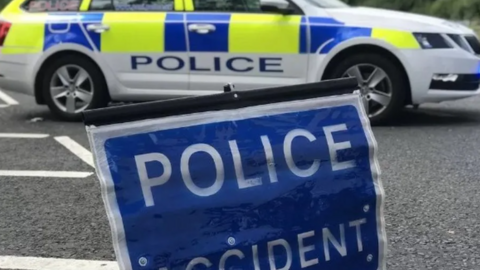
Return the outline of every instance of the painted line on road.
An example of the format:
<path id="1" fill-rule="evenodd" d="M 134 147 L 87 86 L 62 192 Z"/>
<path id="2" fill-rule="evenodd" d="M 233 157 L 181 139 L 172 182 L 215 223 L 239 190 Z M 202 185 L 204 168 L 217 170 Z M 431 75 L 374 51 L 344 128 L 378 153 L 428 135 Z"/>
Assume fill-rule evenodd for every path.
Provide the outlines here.
<path id="1" fill-rule="evenodd" d="M 67 136 L 56 136 L 58 137 L 54 137 L 54 139 L 65 147 L 71 152 L 86 163 L 92 167 L 96 167 L 94 165 L 93 157 L 90 151 L 85 148 L 69 137 Z"/>
<path id="2" fill-rule="evenodd" d="M 50 258 L 28 257 L 6 256 L 0 256 L 0 269 L 7 269 L 30 270 L 119 270 L 118 262 L 113 261 L 107 261 L 85 260 L 66 259 Z"/>
<path id="3" fill-rule="evenodd" d="M 43 134 L 25 133 L 0 133 L 0 138 L 38 138 L 45 138 L 49 137 L 49 134 Z"/>
<path id="4" fill-rule="evenodd" d="M 53 178 L 85 178 L 92 175 L 94 173 L 90 172 L 67 171 L 47 171 L 25 170 L 0 170 L 0 176 L 26 177 L 30 177 Z"/>
<path id="5" fill-rule="evenodd" d="M 2 91 L 0 89 L 0 100 L 1 100 L 8 105 L 18 105 L 19 103 L 14 99 Z"/>

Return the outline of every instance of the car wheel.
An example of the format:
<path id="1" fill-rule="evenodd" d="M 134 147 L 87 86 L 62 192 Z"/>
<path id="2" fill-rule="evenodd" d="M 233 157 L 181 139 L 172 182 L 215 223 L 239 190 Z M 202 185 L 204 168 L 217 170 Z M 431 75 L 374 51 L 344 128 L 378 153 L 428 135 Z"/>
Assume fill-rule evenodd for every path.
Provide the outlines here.
<path id="1" fill-rule="evenodd" d="M 84 110 L 104 107 L 108 105 L 109 100 L 108 89 L 100 69 L 90 60 L 84 57 L 74 55 L 70 55 L 56 60 L 46 68 L 42 88 L 45 100 L 49 108 L 53 114 L 63 120 L 70 121 L 77 121 L 81 120 L 81 114 Z"/>
<path id="2" fill-rule="evenodd" d="M 333 70 L 331 78 L 354 77 L 357 79 L 361 94 L 366 100 L 368 104 L 367 113 L 370 120 L 373 125 L 384 124 L 394 120 L 405 105 L 406 92 L 409 88 L 405 77 L 400 67 L 386 57 L 378 54 L 359 54 L 348 57 L 336 65 Z"/>

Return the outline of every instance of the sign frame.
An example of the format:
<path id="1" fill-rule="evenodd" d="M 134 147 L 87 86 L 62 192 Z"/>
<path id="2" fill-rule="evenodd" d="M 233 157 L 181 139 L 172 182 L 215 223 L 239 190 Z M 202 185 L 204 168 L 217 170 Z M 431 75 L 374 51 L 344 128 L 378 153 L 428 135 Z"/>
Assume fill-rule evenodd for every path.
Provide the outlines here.
<path id="1" fill-rule="evenodd" d="M 318 97 L 326 97 L 353 93 L 358 90 L 358 84 L 355 78 L 344 78 L 298 85 L 291 85 L 243 91 L 219 92 L 218 94 L 214 94 L 148 102 L 97 109 L 89 110 L 82 112 L 83 123 L 87 126 L 100 126 L 133 121 L 171 116 L 175 115 L 195 113 L 200 112 L 242 108 L 245 107 L 287 101 L 300 100 Z"/>
<path id="2" fill-rule="evenodd" d="M 197 97 L 139 104 L 89 111 L 83 114 L 90 144 L 102 145 L 110 138 L 148 132 L 209 123 L 220 121 L 235 121 L 265 114 L 285 113 L 298 111 L 315 106 L 321 108 L 344 104 L 349 101 L 358 110 L 361 122 L 368 142 L 370 167 L 377 197 L 376 202 L 376 209 L 378 241 L 378 269 L 386 269 L 386 257 L 387 245 L 384 215 L 384 193 L 376 151 L 377 144 L 370 126 L 369 121 L 359 95 L 349 94 L 356 90 L 356 80 L 345 79 L 310 84 L 301 91 L 279 98 L 278 88 L 274 88 L 243 92 L 232 92 L 219 94 L 214 97 L 210 96 Z M 92 147 L 94 154 L 96 170 L 101 182 L 102 194 L 110 225 L 115 253 L 121 269 L 131 269 L 131 260 L 125 240 L 125 233 L 115 194 L 111 190 L 114 186 L 113 180 L 108 165 L 105 164 L 107 159 L 104 147 Z M 318 91 L 319 85 L 326 88 L 334 86 L 339 87 L 330 91 Z M 233 109 L 238 113 L 228 115 L 227 111 Z M 299 86 L 288 86 L 286 92 L 291 93 L 291 88 Z M 272 102 L 271 95 L 276 95 L 276 100 Z M 285 109 L 285 102 L 288 102 L 289 107 Z M 225 98 L 231 101 L 225 104 Z M 136 123 L 127 123 L 131 121 Z"/>

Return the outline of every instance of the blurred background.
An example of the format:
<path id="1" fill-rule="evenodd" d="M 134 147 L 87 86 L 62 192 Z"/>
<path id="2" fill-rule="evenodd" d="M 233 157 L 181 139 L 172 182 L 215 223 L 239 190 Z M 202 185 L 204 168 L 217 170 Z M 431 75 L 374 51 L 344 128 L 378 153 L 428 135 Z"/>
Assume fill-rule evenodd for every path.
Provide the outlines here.
<path id="1" fill-rule="evenodd" d="M 476 30 L 477 33 L 480 33 L 480 0 L 342 0 L 351 6 L 365 6 L 390 9 L 417 13 L 435 16 L 444 18 L 461 23 Z M 11 0 L 0 0 L 0 9 L 2 9 Z"/>
<path id="2" fill-rule="evenodd" d="M 464 24 L 475 29 L 477 33 L 480 33 L 480 0 L 345 0 L 343 1 L 353 6 L 365 6 L 390 9 L 417 13 L 435 16 L 444 18 Z"/>

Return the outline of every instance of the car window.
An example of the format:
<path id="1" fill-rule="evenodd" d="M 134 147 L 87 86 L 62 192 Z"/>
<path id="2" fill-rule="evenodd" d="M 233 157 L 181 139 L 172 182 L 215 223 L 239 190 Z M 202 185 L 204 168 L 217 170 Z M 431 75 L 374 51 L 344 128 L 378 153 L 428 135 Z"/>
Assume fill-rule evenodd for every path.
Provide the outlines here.
<path id="1" fill-rule="evenodd" d="M 57 12 L 74 11 L 78 11 L 80 4 L 81 0 L 27 0 L 22 6 L 23 9 L 29 12 Z"/>
<path id="2" fill-rule="evenodd" d="M 113 1 L 111 0 L 92 0 L 90 4 L 89 10 L 103 11 L 114 10 L 113 5 Z"/>
<path id="3" fill-rule="evenodd" d="M 346 8 L 350 7 L 349 5 L 339 0 L 306 0 L 313 4 L 319 7 L 324 8 Z"/>
<path id="4" fill-rule="evenodd" d="M 239 12 L 261 12 L 260 0 L 193 0 L 194 6 L 195 11 L 218 11 Z"/>
<path id="5" fill-rule="evenodd" d="M 100 11 L 98 10 L 106 11 L 110 10 L 111 11 L 174 11 L 174 0 L 92 0 L 89 10 Z"/>

